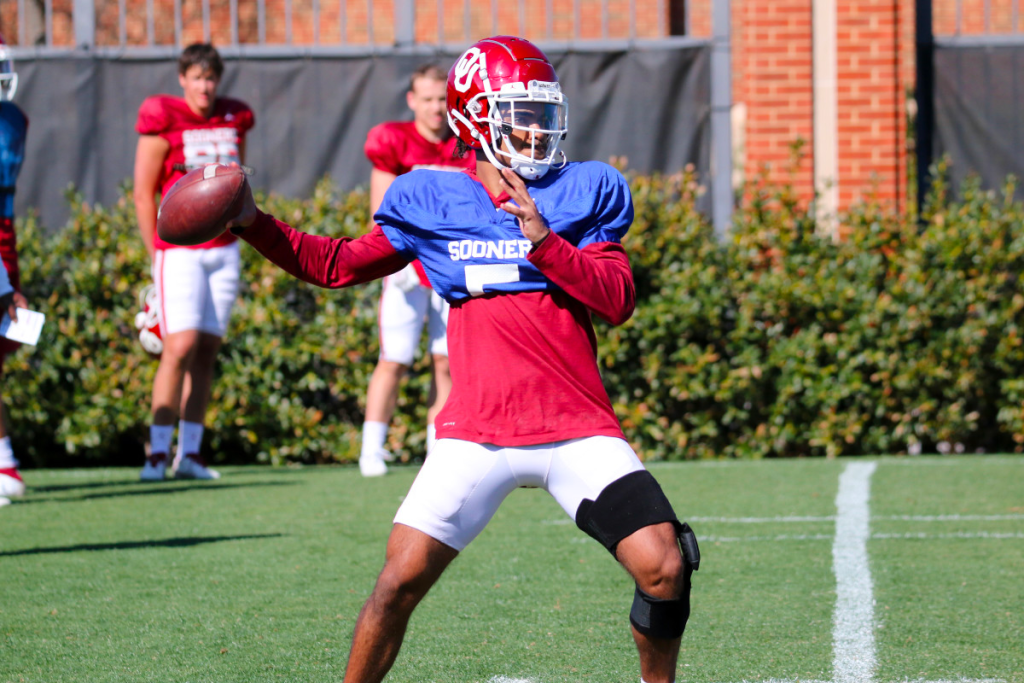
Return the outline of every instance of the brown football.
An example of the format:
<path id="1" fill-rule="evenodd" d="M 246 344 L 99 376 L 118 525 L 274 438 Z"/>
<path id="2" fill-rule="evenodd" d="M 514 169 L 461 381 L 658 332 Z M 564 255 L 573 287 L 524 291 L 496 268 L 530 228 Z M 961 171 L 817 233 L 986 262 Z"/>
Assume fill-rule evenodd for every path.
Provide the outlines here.
<path id="1" fill-rule="evenodd" d="M 202 244 L 221 235 L 225 229 L 225 223 L 239 213 L 243 205 L 247 181 L 243 168 L 216 164 L 202 167 L 191 170 L 174 183 L 160 202 L 157 220 L 157 232 L 161 239 L 175 245 L 188 246 Z"/>

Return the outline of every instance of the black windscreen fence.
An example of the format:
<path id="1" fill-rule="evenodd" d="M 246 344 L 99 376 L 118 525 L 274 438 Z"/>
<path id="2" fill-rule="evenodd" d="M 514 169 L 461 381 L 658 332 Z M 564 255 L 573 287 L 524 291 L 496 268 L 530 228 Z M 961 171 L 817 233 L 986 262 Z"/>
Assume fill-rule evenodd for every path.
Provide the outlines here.
<path id="1" fill-rule="evenodd" d="M 956 187 L 970 174 L 979 175 L 985 188 L 999 189 L 1009 173 L 1024 178 L 1024 89 L 1024 45 L 953 46 L 939 44 L 934 52 L 935 78 L 935 159 L 947 154 L 951 161 L 951 179 Z"/>
<path id="2" fill-rule="evenodd" d="M 253 186 L 289 197 L 308 197 L 317 181 L 326 175 L 344 191 L 369 182 L 370 166 L 362 151 L 367 131 L 381 121 L 412 118 L 404 102 L 410 73 L 427 60 L 447 68 L 458 54 L 426 58 L 422 55 L 387 54 L 355 57 L 308 57 L 228 59 L 219 93 L 246 101 L 256 112 L 256 126 L 248 135 L 246 163 L 256 169 Z M 118 200 L 120 186 L 132 176 L 136 142 L 135 121 L 140 103 L 157 92 L 181 95 L 174 61 L 85 56 L 21 59 L 17 64 L 20 82 L 16 100 L 30 118 L 26 159 L 18 185 L 16 212 L 37 209 L 46 228 L 59 229 L 68 218 L 65 190 L 72 184 L 88 202 L 109 205 Z M 569 135 L 563 147 L 571 160 L 627 158 L 630 170 L 675 173 L 693 163 L 703 183 L 710 184 L 710 47 L 703 43 L 685 47 L 550 53 L 569 101 Z"/>

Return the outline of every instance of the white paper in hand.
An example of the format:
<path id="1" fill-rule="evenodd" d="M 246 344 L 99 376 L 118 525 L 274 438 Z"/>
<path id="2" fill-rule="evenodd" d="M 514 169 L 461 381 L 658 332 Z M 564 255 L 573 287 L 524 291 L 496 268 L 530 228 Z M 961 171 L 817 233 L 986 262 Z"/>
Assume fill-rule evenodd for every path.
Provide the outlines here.
<path id="1" fill-rule="evenodd" d="M 12 322 L 9 315 L 5 312 L 0 323 L 0 336 L 25 344 L 33 346 L 37 344 L 45 319 L 45 314 L 18 307 L 17 312 L 18 318 L 17 322 Z"/>

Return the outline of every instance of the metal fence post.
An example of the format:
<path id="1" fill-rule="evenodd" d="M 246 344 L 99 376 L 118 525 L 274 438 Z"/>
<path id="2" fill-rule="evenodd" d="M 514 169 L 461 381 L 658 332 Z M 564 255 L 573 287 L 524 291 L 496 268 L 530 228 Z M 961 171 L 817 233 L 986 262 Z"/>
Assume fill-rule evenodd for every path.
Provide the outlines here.
<path id="1" fill-rule="evenodd" d="M 711 124 L 712 216 L 715 232 L 718 237 L 723 237 L 731 227 L 733 207 L 732 174 L 731 113 L 732 96 L 731 73 L 731 50 L 730 37 L 731 31 L 730 0 L 713 0 L 712 16 L 711 83 Z"/>
<path id="2" fill-rule="evenodd" d="M 916 119 L 917 195 L 917 205 L 919 218 L 923 208 L 926 196 L 930 188 L 929 170 L 933 160 L 933 149 L 932 144 L 935 121 L 934 82 L 934 39 L 932 17 L 932 0 L 916 0 L 915 15 L 916 80 L 915 95 L 917 108 Z"/>
<path id="3" fill-rule="evenodd" d="M 396 0 L 394 5 L 395 17 L 395 43 L 399 46 L 406 46 L 413 45 L 415 41 L 415 4 L 414 0 Z"/>
<path id="4" fill-rule="evenodd" d="M 91 48 L 95 41 L 95 12 L 93 0 L 73 0 L 73 27 L 76 47 L 81 48 Z"/>

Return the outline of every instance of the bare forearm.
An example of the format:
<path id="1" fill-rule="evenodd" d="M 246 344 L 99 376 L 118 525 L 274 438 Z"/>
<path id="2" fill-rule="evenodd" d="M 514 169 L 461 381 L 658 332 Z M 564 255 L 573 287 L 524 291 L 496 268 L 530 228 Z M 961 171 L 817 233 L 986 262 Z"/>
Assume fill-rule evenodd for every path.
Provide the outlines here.
<path id="1" fill-rule="evenodd" d="M 154 197 L 147 197 L 136 194 L 135 198 L 136 216 L 141 236 L 145 246 L 151 254 L 154 250 L 154 240 L 156 228 L 157 207 Z"/>
<path id="2" fill-rule="evenodd" d="M 155 249 L 155 235 L 157 219 L 157 206 L 155 197 L 158 191 L 164 161 L 171 147 L 168 141 L 156 135 L 141 135 L 137 146 L 134 173 L 134 202 L 141 235 L 147 249 L 152 256 Z"/>

